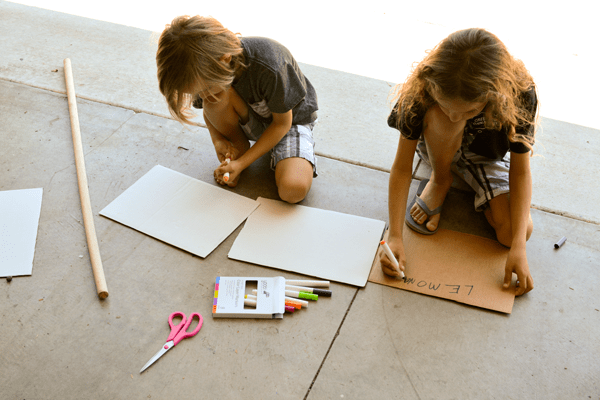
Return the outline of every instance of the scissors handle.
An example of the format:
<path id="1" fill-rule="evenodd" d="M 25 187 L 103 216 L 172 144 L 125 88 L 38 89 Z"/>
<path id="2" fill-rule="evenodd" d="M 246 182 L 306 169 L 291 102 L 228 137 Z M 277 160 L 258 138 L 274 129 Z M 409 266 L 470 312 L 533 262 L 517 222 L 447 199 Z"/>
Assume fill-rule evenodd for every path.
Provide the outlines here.
<path id="1" fill-rule="evenodd" d="M 173 312 L 169 317 L 169 325 L 171 328 L 171 332 L 168 338 L 167 337 L 167 342 L 171 340 L 174 342 L 173 347 L 175 346 L 183 339 L 194 336 L 199 332 L 203 323 L 203 317 L 198 313 L 192 313 L 188 319 L 184 313 L 180 312 Z M 198 317 L 198 324 L 195 329 L 191 332 L 187 332 L 187 330 L 196 316 Z M 182 319 L 180 323 L 174 326 L 172 321 L 175 316 L 180 316 Z"/>

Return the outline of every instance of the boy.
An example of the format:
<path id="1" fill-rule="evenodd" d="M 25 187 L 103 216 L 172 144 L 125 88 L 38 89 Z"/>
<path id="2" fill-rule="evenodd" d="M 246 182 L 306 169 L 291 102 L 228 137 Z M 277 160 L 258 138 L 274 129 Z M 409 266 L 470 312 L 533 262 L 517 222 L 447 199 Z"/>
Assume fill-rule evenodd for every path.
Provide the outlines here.
<path id="1" fill-rule="evenodd" d="M 222 185 L 235 186 L 242 171 L 267 152 L 271 151 L 271 167 L 274 171 L 280 199 L 294 204 L 304 199 L 311 187 L 313 177 L 317 176 L 312 132 L 317 119 L 317 97 L 314 88 L 302 72 L 290 52 L 276 41 L 265 38 L 239 38 L 213 18 L 181 16 L 175 19 L 161 34 L 157 54 L 159 88 L 166 99 L 172 114 L 183 123 L 189 123 L 187 111 L 193 99 L 194 108 L 203 108 L 204 118 L 221 165 L 214 172 L 215 180 Z M 250 147 L 250 140 L 257 142 Z"/>

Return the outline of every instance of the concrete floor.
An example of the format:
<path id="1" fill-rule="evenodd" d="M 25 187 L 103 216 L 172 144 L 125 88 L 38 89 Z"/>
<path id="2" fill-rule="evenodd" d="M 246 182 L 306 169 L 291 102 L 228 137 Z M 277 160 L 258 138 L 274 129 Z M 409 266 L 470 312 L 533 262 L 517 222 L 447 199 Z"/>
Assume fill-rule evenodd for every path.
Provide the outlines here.
<path id="1" fill-rule="evenodd" d="M 283 399 L 459 399 L 506 398 L 517 399 L 600 399 L 600 302 L 596 293 L 600 282 L 600 216 L 597 184 L 600 131 L 549 118 L 542 118 L 543 131 L 532 164 L 534 183 L 534 233 L 528 244 L 528 257 L 536 288 L 516 301 L 510 316 L 370 283 L 363 289 L 333 283 L 334 296 L 280 321 L 213 320 L 210 314 L 215 276 L 280 276 L 279 271 L 227 259 L 227 254 L 240 229 L 203 260 L 98 215 L 99 211 L 157 163 L 210 183 L 217 162 L 206 129 L 186 128 L 169 118 L 155 83 L 154 50 L 147 31 L 0 1 L 0 34 L 4 39 L 0 44 L 0 190 L 43 187 L 44 193 L 32 276 L 0 282 L 0 399 L 240 398 Z M 388 83 L 308 65 L 302 66 L 319 93 L 321 110 L 316 135 L 320 174 L 303 204 L 387 221 L 387 179 L 399 135 L 386 127 Z M 101 302 L 96 295 L 81 218 L 61 60 L 66 56 L 72 59 L 92 206 L 110 296 Z M 168 333 L 167 316 L 175 310 L 201 313 L 206 319 L 198 336 L 182 342 L 143 374 L 137 372 L 163 343 Z M 471 210 L 472 194 L 453 189 L 446 204 L 442 227 L 493 236 L 482 217 Z M 277 198 L 273 177 L 264 158 L 247 170 L 235 192 L 253 198 Z M 551 245 L 564 234 L 568 242 L 556 252 Z M 419 168 L 416 176 L 426 176 L 427 170 Z M 364 145 L 366 136 L 378 145 Z"/>

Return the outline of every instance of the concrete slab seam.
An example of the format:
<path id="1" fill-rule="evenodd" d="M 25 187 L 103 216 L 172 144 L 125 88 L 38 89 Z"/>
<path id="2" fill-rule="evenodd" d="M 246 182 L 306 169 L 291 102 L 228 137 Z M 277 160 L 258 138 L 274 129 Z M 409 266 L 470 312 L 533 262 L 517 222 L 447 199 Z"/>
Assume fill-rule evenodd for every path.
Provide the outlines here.
<path id="1" fill-rule="evenodd" d="M 315 151 L 315 154 L 320 157 L 326 158 L 328 159 L 345 163 L 352 165 L 363 167 L 374 170 L 387 173 L 390 173 L 390 169 L 383 168 L 366 163 L 356 161 L 347 159 L 342 157 L 334 157 L 320 153 L 317 151 Z"/>
<path id="2" fill-rule="evenodd" d="M 95 146 L 95 147 L 99 147 L 108 140 L 116 133 L 126 124 L 134 117 L 135 117 L 136 113 L 134 112 L 135 113 L 128 118 L 120 125 L 107 137 L 100 143 Z M 94 150 L 93 149 L 89 151 L 91 152 Z M 88 154 L 90 153 L 86 153 L 86 155 Z"/>
<path id="3" fill-rule="evenodd" d="M 140 109 L 116 103 L 102 101 L 91 97 L 80 95 L 76 95 L 76 97 L 85 100 L 130 110 L 136 113 L 141 113 L 171 120 L 175 120 L 172 116 Z M 530 207 L 545 212 L 592 224 L 600 225 L 600 220 L 594 220 L 588 219 L 566 212 L 556 210 L 546 207 L 537 205 L 532 203 Z M 382 172 L 390 173 L 390 169 L 383 168 L 366 163 L 351 160 L 341 157 L 332 157 L 319 152 L 315 150 L 315 155 L 333 160 Z M 33 85 L 29 83 L 9 78 L 0 77 L 1 80 L 55 93 L 61 94 L 66 96 L 66 91 L 57 90 L 52 88 L 37 85 Z M 421 164 L 420 158 L 413 172 L 412 178 L 414 180 Z M 198 122 L 192 122 L 192 125 L 207 129 L 206 125 Z"/>
<path id="4" fill-rule="evenodd" d="M 551 214 L 557 215 L 571 219 L 579 221 L 596 225 L 600 225 L 600 220 L 594 220 L 588 219 L 575 215 L 571 213 L 556 210 L 546 207 L 535 204 L 532 203 L 530 208 L 536 209 L 536 210 Z"/>
<path id="5" fill-rule="evenodd" d="M 112 102 L 107 102 L 88 96 L 76 94 L 76 97 L 82 99 L 125 109 L 133 111 L 136 113 L 144 113 L 150 115 L 175 121 L 175 119 L 170 115 L 149 111 Z M 359 162 L 339 157 L 335 158 L 316 151 L 314 153 L 320 157 L 327 158 L 338 161 L 371 169 L 389 173 L 390 169 L 383 168 L 366 163 Z M 66 95 L 66 91 L 57 90 L 52 88 L 37 85 L 33 85 L 29 83 L 13 79 L 5 78 L 0 78 L 0 79 L 8 82 L 15 83 L 42 90 L 50 91 L 51 92 Z M 199 122 L 192 122 L 192 125 L 201 127 L 207 129 L 206 125 Z"/>
<path id="6" fill-rule="evenodd" d="M 172 116 L 166 114 L 160 113 L 144 110 L 138 108 L 132 107 L 117 103 L 102 101 L 98 99 L 84 95 L 76 94 L 76 98 L 117 107 L 132 111 L 136 113 L 143 113 L 154 116 L 163 118 L 168 119 L 175 120 Z M 26 86 L 59 94 L 66 95 L 66 90 L 64 91 L 42 86 L 37 85 L 33 85 L 29 83 L 13 79 L 6 78 L 0 77 L 0 79 L 9 82 L 19 84 Z M 206 129 L 206 127 L 204 124 L 197 122 L 193 122 L 192 125 L 196 125 Z"/>
<path id="7" fill-rule="evenodd" d="M 339 335 L 341 329 L 348 314 L 359 291 L 359 288 L 357 288 L 353 297 L 335 334 L 325 355 L 310 385 L 304 398 L 304 400 L 308 400 L 307 399 L 314 385 L 325 362 L 336 340 Z"/>

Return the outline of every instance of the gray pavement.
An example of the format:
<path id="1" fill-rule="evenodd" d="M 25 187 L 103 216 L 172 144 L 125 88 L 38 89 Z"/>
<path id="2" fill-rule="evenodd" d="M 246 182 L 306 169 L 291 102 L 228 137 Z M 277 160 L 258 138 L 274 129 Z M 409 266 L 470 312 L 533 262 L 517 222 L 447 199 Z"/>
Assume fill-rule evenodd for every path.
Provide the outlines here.
<path id="1" fill-rule="evenodd" d="M 600 302 L 596 294 L 600 279 L 600 212 L 597 206 L 600 141 L 599 130 L 544 117 L 532 164 L 534 233 L 528 244 L 528 259 L 537 288 L 527 295 L 516 299 L 511 316 L 370 283 L 363 289 L 334 283 L 334 296 L 280 321 L 213 320 L 209 313 L 216 275 L 279 276 L 280 271 L 227 259 L 227 254 L 239 229 L 204 260 L 99 216 L 98 212 L 157 163 L 209 183 L 217 163 L 207 131 L 200 127 L 185 128 L 170 118 L 156 84 L 152 32 L 0 1 L 0 35 L 7 40 L 0 41 L 0 190 L 43 187 L 44 193 L 32 276 L 0 282 L 0 399 L 245 398 L 326 399 L 422 399 L 489 398 L 600 399 Z M 387 221 L 387 181 L 399 134 L 385 125 L 391 83 L 305 64 L 301 65 L 319 93 L 320 109 L 316 137 L 320 174 L 303 204 Z M 72 60 L 92 205 L 110 297 L 103 301 L 97 299 L 82 224 L 62 66 L 66 57 Z M 138 370 L 156 351 L 168 334 L 167 315 L 177 309 L 188 313 L 198 310 L 206 319 L 198 337 L 183 342 L 140 376 Z M 447 199 L 442 227 L 494 237 L 484 218 L 471 210 L 472 194 L 456 186 Z M 250 197 L 278 198 L 272 174 L 264 157 L 245 171 L 235 192 Z M 564 234 L 568 242 L 557 252 L 551 245 Z M 427 170 L 420 166 L 416 177 L 427 177 Z"/>

